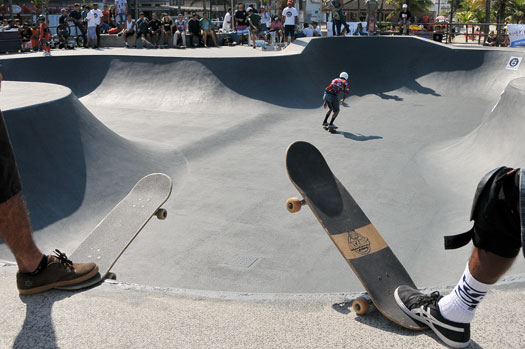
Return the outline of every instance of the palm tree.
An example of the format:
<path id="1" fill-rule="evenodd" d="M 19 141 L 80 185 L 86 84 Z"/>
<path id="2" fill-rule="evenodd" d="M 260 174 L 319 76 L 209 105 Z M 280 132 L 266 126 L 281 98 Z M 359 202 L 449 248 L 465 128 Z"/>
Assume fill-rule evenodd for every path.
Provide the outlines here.
<path id="1" fill-rule="evenodd" d="M 525 0 L 511 0 L 508 4 L 507 11 L 507 15 L 509 15 L 510 16 L 513 23 L 521 24 L 525 24 Z"/>

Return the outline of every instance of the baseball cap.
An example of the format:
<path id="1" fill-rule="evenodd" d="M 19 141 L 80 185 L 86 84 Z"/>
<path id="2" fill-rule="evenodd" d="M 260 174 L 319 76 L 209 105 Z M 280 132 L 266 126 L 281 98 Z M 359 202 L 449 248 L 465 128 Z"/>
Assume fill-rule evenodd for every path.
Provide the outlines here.
<path id="1" fill-rule="evenodd" d="M 252 11 L 254 10 L 250 7 L 247 9 L 247 12 Z"/>
<path id="2" fill-rule="evenodd" d="M 406 8 L 409 6 L 407 4 L 402 4 L 404 5 L 401 7 Z"/>

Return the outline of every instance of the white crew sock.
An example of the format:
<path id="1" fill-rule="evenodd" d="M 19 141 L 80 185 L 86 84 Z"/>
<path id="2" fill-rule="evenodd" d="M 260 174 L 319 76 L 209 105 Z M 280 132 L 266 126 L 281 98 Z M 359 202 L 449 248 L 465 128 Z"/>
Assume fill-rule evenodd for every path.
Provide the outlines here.
<path id="1" fill-rule="evenodd" d="M 476 308 L 492 285 L 479 282 L 470 274 L 468 262 L 466 268 L 461 278 L 456 286 L 450 294 L 444 297 L 439 301 L 438 305 L 442 316 L 448 320 L 461 323 L 470 323 L 474 317 Z"/>

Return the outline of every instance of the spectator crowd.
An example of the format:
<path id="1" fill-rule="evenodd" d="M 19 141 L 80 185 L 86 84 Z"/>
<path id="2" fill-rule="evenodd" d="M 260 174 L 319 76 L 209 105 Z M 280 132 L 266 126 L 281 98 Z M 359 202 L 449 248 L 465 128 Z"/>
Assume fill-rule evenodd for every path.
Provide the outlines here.
<path id="1" fill-rule="evenodd" d="M 281 43 L 288 44 L 298 37 L 312 37 L 323 36 L 317 22 L 311 21 L 298 31 L 299 15 L 293 4 L 293 0 L 287 0 L 286 7 L 276 15 L 272 15 L 262 4 L 258 10 L 253 4 L 246 6 L 240 2 L 234 11 L 229 7 L 221 24 L 211 20 L 206 11 L 201 15 L 194 13 L 187 17 L 182 14 L 173 17 L 166 14 L 151 13 L 151 18 L 146 17 L 145 13 L 140 12 L 138 18 L 133 18 L 129 10 L 127 0 L 114 0 L 114 4 L 110 6 L 105 4 L 101 10 L 96 2 L 89 6 L 75 3 L 72 12 L 62 8 L 56 29 L 56 35 L 52 35 L 45 17 L 40 15 L 36 23 L 23 22 L 19 19 L 4 20 L 0 30 L 18 30 L 22 50 L 42 50 L 49 53 L 49 48 L 72 48 L 76 46 L 98 48 L 100 44 L 101 34 L 113 34 L 121 37 L 126 48 L 169 48 L 203 47 L 235 44 L 246 45 L 250 43 L 254 49 L 259 44 L 263 45 Z M 353 31 L 339 22 L 344 22 L 344 15 L 340 14 L 341 21 L 333 21 L 333 35 L 369 35 L 360 22 Z M 405 3 L 399 14 L 399 33 L 407 34 L 413 18 Z M 505 33 L 497 35 L 491 34 L 484 45 L 503 46 L 508 45 L 508 37 Z M 342 5 L 342 0 L 333 0 L 334 8 L 339 9 Z"/>

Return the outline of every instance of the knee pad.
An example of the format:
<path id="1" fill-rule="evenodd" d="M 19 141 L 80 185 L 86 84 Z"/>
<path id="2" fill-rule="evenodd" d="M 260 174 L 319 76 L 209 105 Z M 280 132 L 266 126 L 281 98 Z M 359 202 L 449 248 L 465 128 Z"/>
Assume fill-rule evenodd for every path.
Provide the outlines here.
<path id="1" fill-rule="evenodd" d="M 471 239 L 476 247 L 506 258 L 511 258 L 517 255 L 522 245 L 521 232 L 521 225 L 519 201 L 520 195 L 520 170 L 506 167 L 500 167 L 486 174 L 478 185 L 474 199 L 470 219 L 474 221 L 474 226 L 470 231 L 458 235 L 445 237 L 445 249 L 453 249 L 465 246 Z"/>

